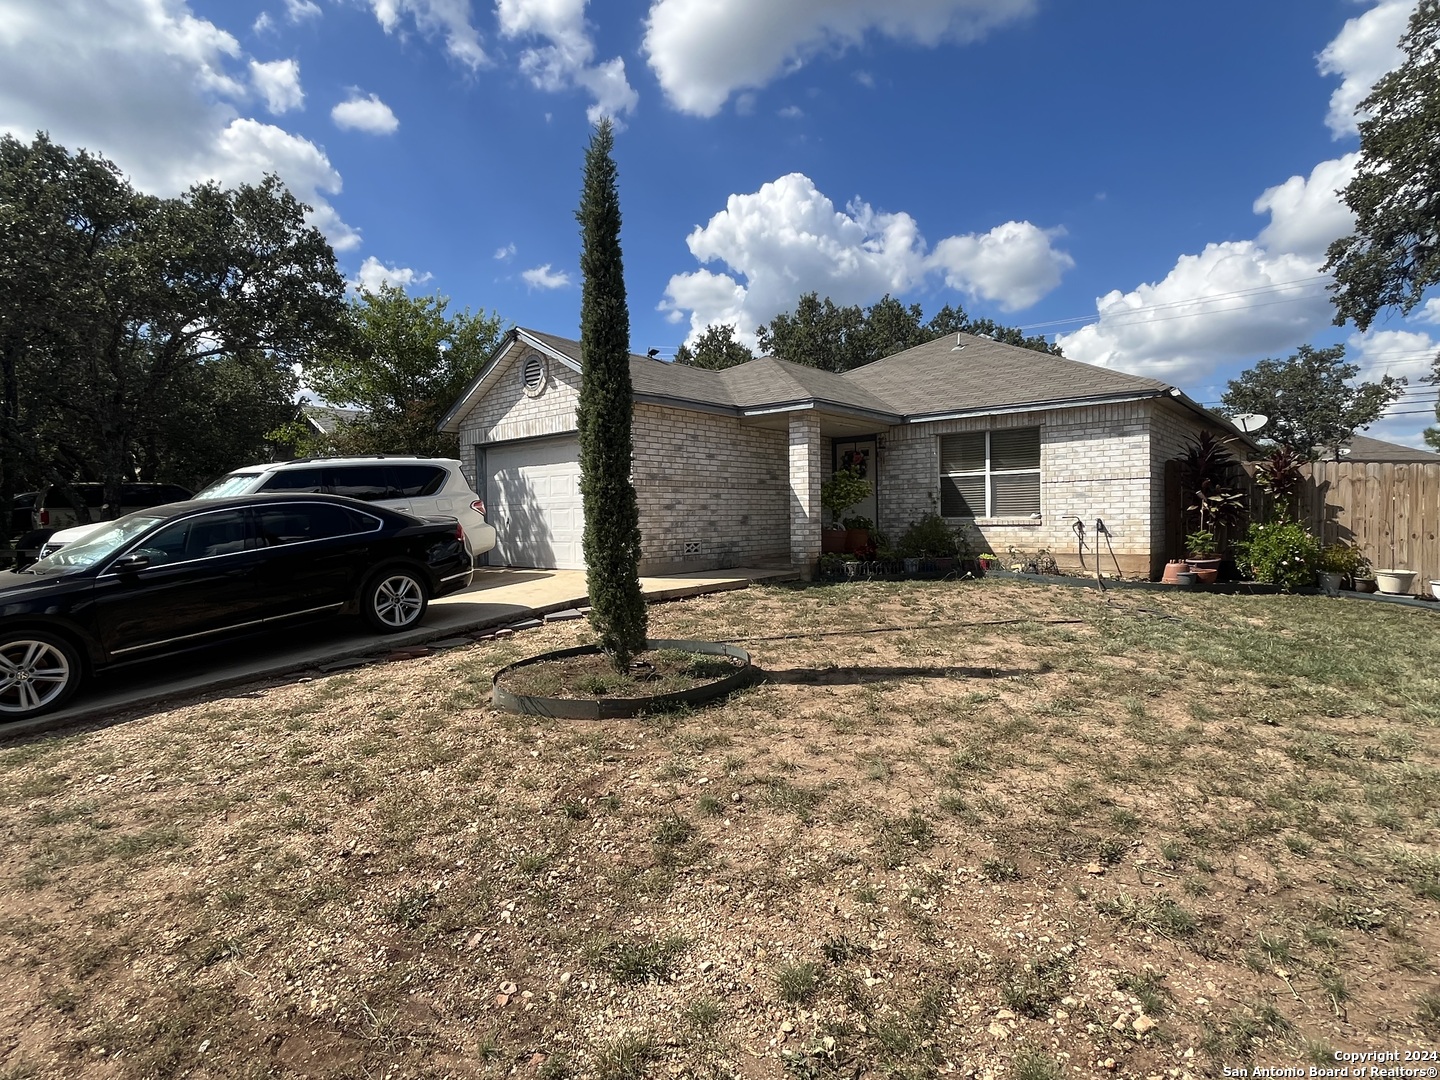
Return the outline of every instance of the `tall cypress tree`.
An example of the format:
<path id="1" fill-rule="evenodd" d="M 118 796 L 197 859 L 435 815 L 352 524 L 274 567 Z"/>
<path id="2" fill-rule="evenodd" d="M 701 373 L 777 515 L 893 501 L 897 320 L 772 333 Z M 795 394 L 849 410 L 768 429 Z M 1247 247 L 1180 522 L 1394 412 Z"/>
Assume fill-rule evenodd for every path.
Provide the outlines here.
<path id="1" fill-rule="evenodd" d="M 583 542 L 592 624 L 600 636 L 600 645 L 619 672 L 627 671 L 634 656 L 646 647 L 647 613 L 637 574 L 641 545 L 637 497 L 631 480 L 633 399 L 629 363 L 629 321 L 619 235 L 621 222 L 611 122 L 606 118 L 599 123 L 587 149 L 582 198 L 577 215 L 582 235 L 581 269 L 583 278 L 581 320 L 582 383 L 578 407 L 581 477 L 585 524 Z"/>

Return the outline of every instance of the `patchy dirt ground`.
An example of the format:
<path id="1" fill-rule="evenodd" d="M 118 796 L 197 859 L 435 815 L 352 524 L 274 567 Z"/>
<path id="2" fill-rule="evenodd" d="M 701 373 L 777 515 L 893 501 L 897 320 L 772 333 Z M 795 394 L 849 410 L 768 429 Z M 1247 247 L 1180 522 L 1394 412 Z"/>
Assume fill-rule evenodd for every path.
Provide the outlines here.
<path id="1" fill-rule="evenodd" d="M 0 1077 L 922 1077 L 1210 1077 L 1243 1067 L 1338 1067 L 1334 1054 L 1440 1050 L 1440 771 L 1437 614 L 1325 598 L 1192 596 L 969 582 L 753 589 L 652 608 L 651 635 L 735 640 L 751 651 L 768 680 L 713 707 L 634 721 L 552 721 L 498 714 L 487 704 L 492 673 L 525 655 L 586 642 L 584 625 L 561 624 L 474 646 L 0 745 L 0 823 L 7 851 L 0 887 Z"/>

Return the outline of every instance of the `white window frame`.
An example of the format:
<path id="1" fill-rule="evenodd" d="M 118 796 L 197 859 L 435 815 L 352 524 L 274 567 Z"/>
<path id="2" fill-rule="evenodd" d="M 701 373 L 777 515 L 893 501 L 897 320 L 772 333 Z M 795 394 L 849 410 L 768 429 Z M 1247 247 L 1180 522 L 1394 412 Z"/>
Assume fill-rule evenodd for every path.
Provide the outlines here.
<path id="1" fill-rule="evenodd" d="M 943 481 L 947 478 L 970 477 L 982 477 L 985 495 L 985 513 L 969 515 L 943 515 L 954 520 L 977 521 L 994 519 L 1038 522 L 1042 513 L 1021 515 L 995 513 L 993 478 L 999 476 L 1013 476 L 1034 475 L 1036 479 L 1037 504 L 1042 494 L 1043 446 L 1039 425 L 1033 427 L 998 429 L 1006 432 L 1026 430 L 1035 431 L 1037 452 L 1041 454 L 1041 464 L 1034 467 L 1005 469 L 992 468 L 992 436 L 997 429 L 991 429 L 980 432 L 955 432 L 937 437 L 937 465 L 938 477 L 942 490 L 942 515 L 943 511 Z M 983 470 L 970 470 L 959 472 L 943 472 L 944 457 L 943 440 L 948 437 L 971 437 L 983 434 L 985 442 L 985 462 Z"/>

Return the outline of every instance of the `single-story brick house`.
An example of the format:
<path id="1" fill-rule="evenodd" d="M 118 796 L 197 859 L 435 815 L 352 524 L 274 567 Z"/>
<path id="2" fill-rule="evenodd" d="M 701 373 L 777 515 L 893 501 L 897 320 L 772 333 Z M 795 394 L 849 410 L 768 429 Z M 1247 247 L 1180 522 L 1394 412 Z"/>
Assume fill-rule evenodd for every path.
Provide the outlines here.
<path id="1" fill-rule="evenodd" d="M 1247 436 L 1166 384 L 962 334 L 943 338 L 840 375 L 765 357 L 726 370 L 710 371 L 632 355 L 634 480 L 639 500 L 643 574 L 732 567 L 789 565 L 807 574 L 821 551 L 820 484 L 842 461 L 860 464 L 875 487 L 870 500 L 851 511 L 871 518 L 893 539 L 934 506 L 952 524 L 972 523 L 992 551 L 1049 549 L 1062 564 L 1077 564 L 1075 520 L 1084 521 L 1088 558 L 1096 519 L 1104 520 L 1116 559 L 1127 574 L 1158 574 L 1164 564 L 1164 466 L 1202 428 L 1250 446 Z M 509 333 L 441 423 L 441 430 L 459 435 L 465 466 L 500 535 L 491 562 L 519 566 L 582 568 L 582 524 L 576 415 L 581 369 L 579 342 L 517 327 Z M 1105 568 L 1114 567 L 1102 542 Z"/>

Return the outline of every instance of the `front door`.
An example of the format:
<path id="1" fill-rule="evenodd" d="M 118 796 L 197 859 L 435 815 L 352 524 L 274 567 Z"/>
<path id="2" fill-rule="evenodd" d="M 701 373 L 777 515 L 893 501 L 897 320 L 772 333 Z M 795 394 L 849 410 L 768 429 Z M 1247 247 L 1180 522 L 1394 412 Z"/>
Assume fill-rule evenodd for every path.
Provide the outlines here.
<path id="1" fill-rule="evenodd" d="M 874 435 L 861 438 L 844 440 L 832 439 L 833 468 L 837 470 L 849 468 L 861 478 L 871 483 L 871 493 L 865 499 L 844 511 L 842 517 L 866 517 L 878 528 L 878 475 L 876 441 Z"/>

